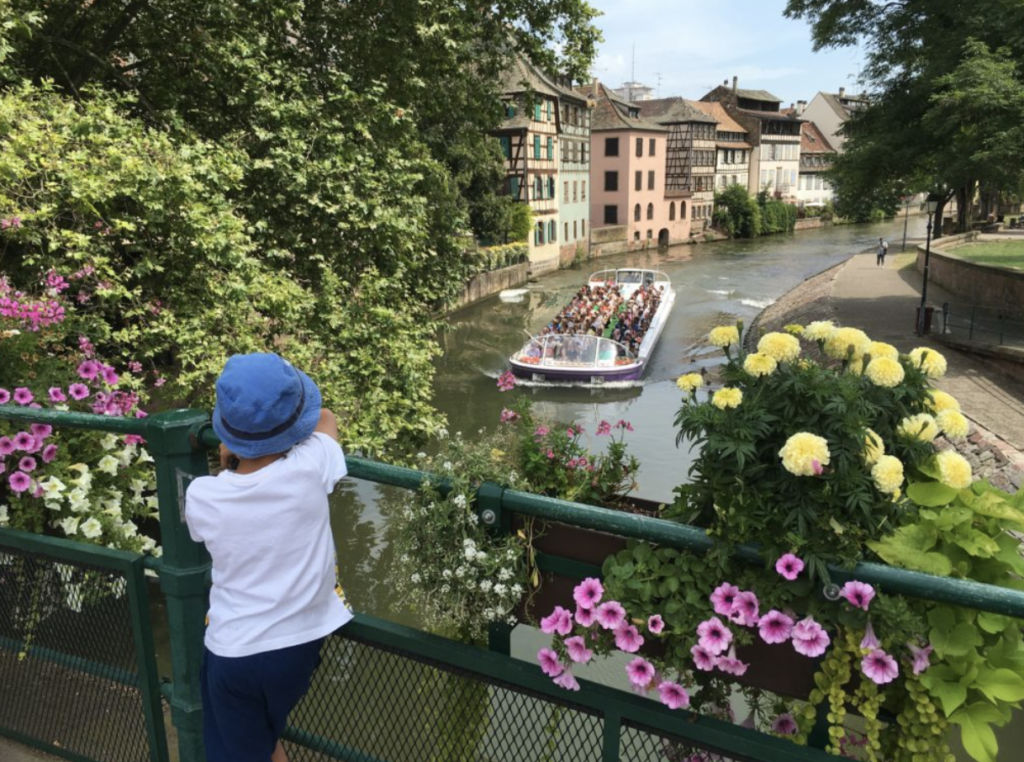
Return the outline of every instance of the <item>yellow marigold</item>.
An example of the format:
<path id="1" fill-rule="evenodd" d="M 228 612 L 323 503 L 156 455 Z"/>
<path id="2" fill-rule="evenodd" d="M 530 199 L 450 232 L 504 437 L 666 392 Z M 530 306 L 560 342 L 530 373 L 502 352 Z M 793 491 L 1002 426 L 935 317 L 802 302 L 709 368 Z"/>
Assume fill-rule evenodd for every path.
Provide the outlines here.
<path id="1" fill-rule="evenodd" d="M 939 429 L 934 418 L 929 414 L 925 413 L 921 413 L 916 415 L 907 417 L 902 420 L 897 429 L 898 433 L 908 438 L 917 438 L 923 441 L 930 442 L 939 434 Z"/>
<path id="2" fill-rule="evenodd" d="M 765 354 L 780 362 L 788 362 L 796 359 L 800 353 L 800 343 L 796 337 L 783 333 L 773 332 L 765 335 L 759 340 L 757 348 L 759 353 Z"/>
<path id="3" fill-rule="evenodd" d="M 853 350 L 853 358 L 859 358 L 868 352 L 871 342 L 868 336 L 859 329 L 847 327 L 837 329 L 825 343 L 825 350 L 828 355 L 836 359 L 847 359 L 851 346 Z"/>
<path id="4" fill-rule="evenodd" d="M 936 463 L 940 474 L 939 478 L 942 483 L 955 489 L 965 489 L 971 485 L 973 478 L 970 464 L 963 456 L 956 452 L 949 450 L 936 454 Z"/>
<path id="5" fill-rule="evenodd" d="M 746 372 L 754 376 L 765 376 L 769 375 L 775 371 L 777 367 L 777 363 L 775 359 L 768 355 L 759 352 L 748 354 L 744 361 L 743 367 Z"/>
<path id="6" fill-rule="evenodd" d="M 790 436 L 785 444 L 779 452 L 784 468 L 792 474 L 800 476 L 808 476 L 820 474 L 822 468 L 830 463 L 830 455 L 826 440 L 822 437 L 806 432 L 802 432 Z"/>
<path id="7" fill-rule="evenodd" d="M 958 412 L 961 410 L 960 404 L 953 396 L 945 392 L 938 390 L 930 390 L 928 393 L 930 398 L 928 401 L 930 408 L 937 413 L 947 410 L 954 410 Z"/>
<path id="8" fill-rule="evenodd" d="M 709 342 L 710 344 L 724 348 L 739 342 L 739 334 L 737 326 L 720 326 L 711 330 L 709 334 Z"/>
<path id="9" fill-rule="evenodd" d="M 676 383 L 678 388 L 684 392 L 688 393 L 696 390 L 703 386 L 704 380 L 700 373 L 691 373 L 682 375 L 678 378 Z"/>
<path id="10" fill-rule="evenodd" d="M 893 360 L 898 360 L 899 354 L 898 350 L 892 345 L 884 342 L 872 341 L 869 346 L 868 353 L 873 358 L 880 358 L 884 357 Z"/>
<path id="11" fill-rule="evenodd" d="M 919 347 L 911 351 L 909 355 L 915 367 L 920 367 L 929 378 L 940 378 L 946 373 L 947 365 L 945 358 L 941 354 L 934 350 L 929 348 Z"/>
<path id="12" fill-rule="evenodd" d="M 863 453 L 865 461 L 868 465 L 874 465 L 885 453 L 883 441 L 879 435 L 871 429 L 867 428 L 865 434 L 865 445 Z"/>
<path id="13" fill-rule="evenodd" d="M 851 374 L 862 375 L 864 370 L 864 365 L 863 358 L 857 358 L 849 361 L 847 369 L 847 372 Z"/>
<path id="14" fill-rule="evenodd" d="M 798 337 L 804 333 L 804 327 L 798 324 L 787 324 L 783 329 L 785 332 Z"/>
<path id="15" fill-rule="evenodd" d="M 895 456 L 883 455 L 871 469 L 871 475 L 876 487 L 882 492 L 892 494 L 899 490 L 904 480 L 904 471 L 903 464 Z"/>
<path id="16" fill-rule="evenodd" d="M 885 357 L 876 357 L 868 363 L 865 374 L 874 385 L 890 388 L 895 387 L 903 381 L 905 374 L 903 366 L 896 360 Z"/>
<path id="17" fill-rule="evenodd" d="M 736 408 L 741 404 L 743 396 L 740 389 L 726 387 L 715 392 L 712 398 L 712 403 L 717 407 L 722 410 L 729 408 Z"/>
<path id="18" fill-rule="evenodd" d="M 969 429 L 969 424 L 967 420 L 959 411 L 950 409 L 938 413 L 935 417 L 935 420 L 940 429 L 949 437 L 956 438 L 967 436 Z"/>
<path id="19" fill-rule="evenodd" d="M 830 321 L 814 321 L 807 326 L 803 332 L 803 337 L 808 340 L 813 341 L 821 341 L 829 339 L 835 333 L 836 329 L 835 325 Z"/>

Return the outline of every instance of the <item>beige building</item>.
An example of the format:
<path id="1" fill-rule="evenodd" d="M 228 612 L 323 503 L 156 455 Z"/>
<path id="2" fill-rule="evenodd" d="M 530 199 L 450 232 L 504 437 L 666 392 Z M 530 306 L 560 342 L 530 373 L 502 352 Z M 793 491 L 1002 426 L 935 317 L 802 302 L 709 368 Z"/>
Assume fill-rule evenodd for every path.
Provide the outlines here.
<path id="1" fill-rule="evenodd" d="M 837 93 L 818 92 L 802 111 L 802 117 L 814 123 L 838 153 L 842 153 L 846 137 L 842 133 L 842 127 L 852 114 L 864 110 L 868 105 L 867 98 L 847 94 L 844 88 L 840 87 Z"/>
<path id="2" fill-rule="evenodd" d="M 801 141 L 800 166 L 796 195 L 799 205 L 823 205 L 833 200 L 834 193 L 825 173 L 830 169 L 835 150 L 821 131 L 813 122 L 806 122 L 802 124 Z"/>
<path id="3" fill-rule="evenodd" d="M 737 184 L 749 189 L 749 164 L 752 147 L 748 141 L 748 131 L 729 115 L 721 103 L 697 101 L 691 104 L 716 120 L 717 124 L 715 140 L 716 157 L 715 174 L 715 190 L 720 192 L 730 186 Z"/>

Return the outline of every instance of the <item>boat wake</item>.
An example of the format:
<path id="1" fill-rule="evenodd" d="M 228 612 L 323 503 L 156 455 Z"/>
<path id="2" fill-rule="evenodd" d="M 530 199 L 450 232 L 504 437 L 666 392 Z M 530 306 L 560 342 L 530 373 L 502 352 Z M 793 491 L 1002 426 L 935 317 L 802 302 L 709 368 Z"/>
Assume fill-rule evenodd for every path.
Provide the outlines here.
<path id="1" fill-rule="evenodd" d="M 740 303 L 746 306 L 753 307 L 759 309 L 764 309 L 775 303 L 774 299 L 761 300 L 741 299 Z"/>
<path id="2" fill-rule="evenodd" d="M 727 297 L 733 295 L 735 292 L 732 290 L 708 290 L 707 293 L 717 295 L 725 296 Z"/>

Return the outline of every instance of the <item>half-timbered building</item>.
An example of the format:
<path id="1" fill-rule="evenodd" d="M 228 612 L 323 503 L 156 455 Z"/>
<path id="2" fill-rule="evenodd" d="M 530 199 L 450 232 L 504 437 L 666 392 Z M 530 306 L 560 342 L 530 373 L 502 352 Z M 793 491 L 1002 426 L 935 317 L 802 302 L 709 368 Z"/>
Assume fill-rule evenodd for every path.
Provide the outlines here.
<path id="1" fill-rule="evenodd" d="M 744 189 L 749 189 L 749 165 L 751 146 L 748 140 L 748 131 L 729 115 L 721 103 L 697 101 L 691 104 L 715 119 L 717 123 L 715 143 L 716 151 L 715 188 L 719 193 L 732 185 L 741 185 Z"/>

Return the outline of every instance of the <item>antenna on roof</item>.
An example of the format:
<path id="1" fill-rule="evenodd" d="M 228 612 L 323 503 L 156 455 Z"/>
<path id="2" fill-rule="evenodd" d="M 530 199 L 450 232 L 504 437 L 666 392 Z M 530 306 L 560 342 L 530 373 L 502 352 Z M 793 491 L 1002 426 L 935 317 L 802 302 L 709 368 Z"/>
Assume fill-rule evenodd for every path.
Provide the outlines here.
<path id="1" fill-rule="evenodd" d="M 632 55 L 631 76 L 631 82 L 635 82 L 635 40 L 632 46 Z"/>
<path id="2" fill-rule="evenodd" d="M 657 96 L 660 100 L 660 90 L 662 79 L 662 72 L 656 73 L 657 81 L 657 86 L 656 90 Z"/>

